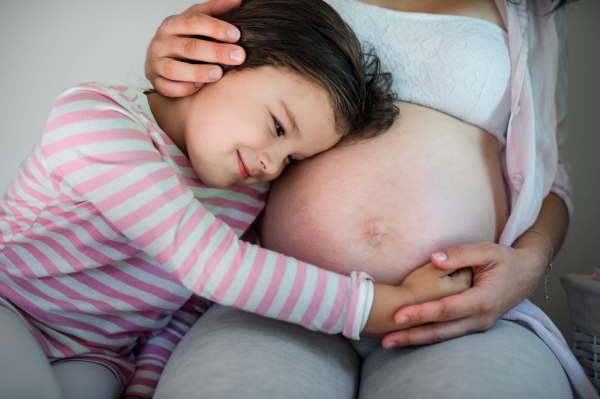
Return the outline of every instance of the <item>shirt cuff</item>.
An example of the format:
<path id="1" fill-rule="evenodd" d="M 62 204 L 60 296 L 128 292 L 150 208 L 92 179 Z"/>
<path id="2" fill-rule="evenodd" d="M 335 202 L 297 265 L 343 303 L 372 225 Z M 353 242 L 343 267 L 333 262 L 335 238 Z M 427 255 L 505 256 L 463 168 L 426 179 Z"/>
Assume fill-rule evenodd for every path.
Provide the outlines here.
<path id="1" fill-rule="evenodd" d="M 352 286 L 349 310 L 346 325 L 343 332 L 345 336 L 356 341 L 360 339 L 360 333 L 364 327 L 368 319 L 372 306 L 374 295 L 374 287 L 373 280 L 366 272 L 352 272 L 350 277 Z"/>

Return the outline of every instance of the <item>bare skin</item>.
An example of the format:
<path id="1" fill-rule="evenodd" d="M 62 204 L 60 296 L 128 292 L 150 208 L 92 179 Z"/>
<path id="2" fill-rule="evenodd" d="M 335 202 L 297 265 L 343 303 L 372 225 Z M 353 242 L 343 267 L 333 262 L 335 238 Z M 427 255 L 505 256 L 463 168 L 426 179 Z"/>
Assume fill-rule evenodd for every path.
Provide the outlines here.
<path id="1" fill-rule="evenodd" d="M 397 321 L 406 316 L 413 321 L 432 322 L 425 326 L 416 327 L 390 334 L 384 341 L 384 346 L 396 341 L 397 345 L 408 345 L 432 343 L 474 332 L 485 331 L 508 310 L 532 293 L 542 281 L 549 255 L 549 247 L 546 239 L 538 234 L 526 233 L 517 239 L 511 248 L 487 242 L 454 246 L 445 250 L 449 260 L 442 262 L 432 259 L 439 268 L 451 268 L 472 266 L 474 271 L 474 287 L 461 294 L 448 297 L 443 300 L 430 302 L 401 309 L 396 315 Z M 227 39 L 228 24 L 209 18 L 239 4 L 239 0 L 212 1 L 190 8 L 187 13 L 209 14 L 202 17 L 192 17 L 184 14 L 174 17 L 168 24 L 164 22 L 150 45 L 146 65 L 147 75 L 157 89 L 167 96 L 187 95 L 197 90 L 195 83 L 215 81 L 206 77 L 209 65 L 191 66 L 192 73 L 172 69 L 168 79 L 164 79 L 164 66 L 176 58 L 183 58 L 182 50 L 186 35 L 199 34 L 220 38 L 230 43 L 236 40 Z M 492 0 L 471 0 L 443 1 L 435 0 L 409 1 L 375 0 L 370 2 L 377 5 L 398 10 L 473 16 L 493 22 L 502 27 L 498 11 Z M 564 238 L 568 223 L 568 214 L 564 202 L 552 192 L 545 198 L 536 222 L 532 227 L 542 231 L 551 238 L 556 253 Z M 241 61 L 227 60 L 234 44 L 217 44 L 208 46 L 206 42 L 199 41 L 188 54 L 187 58 L 208 61 L 218 60 L 222 62 L 235 64 Z M 420 10 L 413 7 L 420 5 Z"/>

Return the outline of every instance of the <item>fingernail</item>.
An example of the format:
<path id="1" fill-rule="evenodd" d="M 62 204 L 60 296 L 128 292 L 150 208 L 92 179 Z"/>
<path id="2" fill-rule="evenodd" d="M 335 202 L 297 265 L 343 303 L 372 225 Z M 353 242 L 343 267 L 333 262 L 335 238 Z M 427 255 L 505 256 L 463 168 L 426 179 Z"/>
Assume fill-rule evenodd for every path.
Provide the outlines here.
<path id="1" fill-rule="evenodd" d="M 407 316 L 401 316 L 396 322 L 396 324 L 405 324 L 409 322 L 409 317 Z"/>
<path id="2" fill-rule="evenodd" d="M 397 346 L 397 343 L 395 342 L 390 342 L 386 345 L 386 349 L 389 349 Z"/>
<path id="3" fill-rule="evenodd" d="M 235 61 L 242 61 L 243 59 L 243 55 L 242 51 L 238 49 L 233 49 L 230 54 L 230 58 Z"/>
<path id="4" fill-rule="evenodd" d="M 234 28 L 228 28 L 227 30 L 227 34 L 228 38 L 234 41 L 236 41 L 239 39 L 240 35 L 240 31 Z"/>
<path id="5" fill-rule="evenodd" d="M 448 259 L 447 255 L 443 252 L 436 252 L 438 253 L 434 253 L 433 256 L 434 257 L 439 261 L 446 261 Z"/>
<path id="6" fill-rule="evenodd" d="M 197 88 L 201 88 L 204 84 L 205 83 L 199 82 L 195 82 L 195 85 Z"/>
<path id="7" fill-rule="evenodd" d="M 220 78 L 221 76 L 221 69 L 219 68 L 212 68 L 209 73 L 209 77 L 214 80 L 216 80 Z"/>

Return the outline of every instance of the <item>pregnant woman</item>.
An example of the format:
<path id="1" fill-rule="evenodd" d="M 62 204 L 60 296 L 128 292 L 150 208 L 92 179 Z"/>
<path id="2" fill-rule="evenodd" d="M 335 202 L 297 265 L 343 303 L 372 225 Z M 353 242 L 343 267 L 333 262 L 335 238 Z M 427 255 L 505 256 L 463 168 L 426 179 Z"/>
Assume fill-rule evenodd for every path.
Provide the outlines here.
<path id="1" fill-rule="evenodd" d="M 460 295 L 402 309 L 395 316 L 399 324 L 424 324 L 388 335 L 383 342 L 372 338 L 353 342 L 221 307 L 213 307 L 191 330 L 175 352 L 159 384 L 156 397 L 167 397 L 172 388 L 184 386 L 193 397 L 236 397 L 419 398 L 515 397 L 542 398 L 594 397 L 594 391 L 553 323 L 526 299 L 540 284 L 565 235 L 572 206 L 567 171 L 558 159 L 557 144 L 564 140 L 566 89 L 566 9 L 550 1 L 460 0 L 451 1 L 371 0 L 328 0 L 363 40 L 375 46 L 386 69 L 394 74 L 400 117 L 391 131 L 377 139 L 332 150 L 289 168 L 273 185 L 260 229 L 261 245 L 342 274 L 363 269 L 381 283 L 397 285 L 412 271 L 431 261 L 440 268 L 474 267 L 474 287 Z M 216 65 L 188 65 L 175 60 L 192 58 L 211 62 L 242 63 L 244 52 L 231 44 L 197 42 L 194 55 L 183 56 L 178 36 L 195 34 L 236 39 L 237 31 L 201 14 L 194 30 L 176 19 L 159 30 L 148 52 L 147 75 L 159 91 L 172 96 L 186 95 L 219 78 L 222 70 Z M 232 6 L 233 2 L 210 2 L 188 11 L 217 15 Z"/>

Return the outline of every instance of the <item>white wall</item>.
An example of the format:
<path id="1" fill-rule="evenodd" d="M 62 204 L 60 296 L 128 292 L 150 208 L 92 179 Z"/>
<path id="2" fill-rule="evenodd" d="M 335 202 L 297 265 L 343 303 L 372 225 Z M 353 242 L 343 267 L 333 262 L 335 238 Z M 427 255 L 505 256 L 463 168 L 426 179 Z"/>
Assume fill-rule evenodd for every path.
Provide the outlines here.
<path id="1" fill-rule="evenodd" d="M 54 99 L 59 92 L 72 85 L 87 81 L 139 85 L 146 47 L 161 22 L 166 16 L 180 13 L 192 4 L 192 0 L 105 0 L 98 2 L 75 0 L 1 0 L 0 5 L 0 56 L 1 64 L 0 87 L 0 192 L 4 192 L 21 161 L 31 148 L 42 131 Z M 556 260 L 550 284 L 550 300 L 544 301 L 539 290 L 532 298 L 557 324 L 569 339 L 570 328 L 564 294 L 557 277 L 564 273 L 590 274 L 595 267 L 600 267 L 600 82 L 600 1 L 583 0 L 571 8 L 569 40 L 571 63 L 569 101 L 569 123 L 570 139 L 566 146 L 566 157 L 572 164 L 576 206 L 576 211 L 566 243 Z"/>

